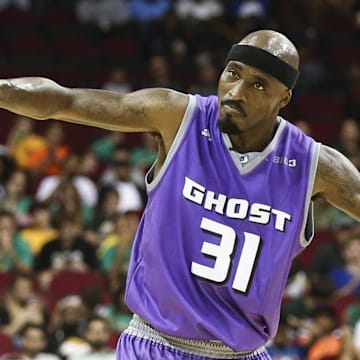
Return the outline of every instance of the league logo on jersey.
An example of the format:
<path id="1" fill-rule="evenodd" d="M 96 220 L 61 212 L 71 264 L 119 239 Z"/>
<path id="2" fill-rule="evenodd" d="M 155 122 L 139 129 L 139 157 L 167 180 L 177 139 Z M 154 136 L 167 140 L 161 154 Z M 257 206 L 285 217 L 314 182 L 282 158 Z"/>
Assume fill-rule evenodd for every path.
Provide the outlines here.
<path id="1" fill-rule="evenodd" d="M 289 159 L 285 156 L 275 156 L 273 160 L 274 163 L 278 164 L 282 164 L 289 167 L 296 167 L 296 159 Z"/>
<path id="2" fill-rule="evenodd" d="M 210 133 L 208 129 L 207 128 L 203 128 L 205 129 L 202 129 L 201 134 L 202 136 L 207 137 L 208 142 L 209 141 L 212 141 L 212 138 Z"/>
<path id="3" fill-rule="evenodd" d="M 245 154 L 247 155 L 241 155 L 240 158 L 240 163 L 243 165 L 247 164 L 249 161 L 249 157 L 250 159 L 249 155 Z"/>

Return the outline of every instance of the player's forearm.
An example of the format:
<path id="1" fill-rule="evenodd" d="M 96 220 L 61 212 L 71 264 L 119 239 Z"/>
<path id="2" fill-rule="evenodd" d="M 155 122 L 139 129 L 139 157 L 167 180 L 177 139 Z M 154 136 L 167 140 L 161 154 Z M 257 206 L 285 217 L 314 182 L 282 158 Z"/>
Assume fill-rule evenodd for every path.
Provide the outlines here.
<path id="1" fill-rule="evenodd" d="M 51 80 L 45 78 L 35 77 L 26 77 L 22 78 L 0 80 L 0 107 L 15 113 L 38 119 L 45 119 L 53 117 L 57 113 L 68 106 L 68 104 L 71 100 L 67 90 Z"/>
<path id="2" fill-rule="evenodd" d="M 120 99 L 122 95 L 94 89 L 75 89 L 64 87 L 49 79 L 38 77 L 28 77 L 24 78 L 20 78 L 0 80 L 0 107 L 15 113 L 41 120 L 51 118 L 79 124 L 95 126 L 113 130 L 120 129 L 119 120 L 121 113 Z"/>
<path id="3" fill-rule="evenodd" d="M 122 94 L 114 93 L 102 90 L 90 89 L 74 89 L 61 86 L 50 79 L 37 77 L 27 77 L 25 78 L 20 78 L 0 80 L 0 108 L 6 109 L 12 112 L 41 120 L 51 118 L 84 125 L 89 125 L 114 130 L 135 131 L 139 128 L 137 124 L 133 125 L 133 118 L 144 116 L 138 109 L 141 100 L 137 99 L 135 106 L 127 105 L 123 106 L 121 101 L 123 97 Z"/>

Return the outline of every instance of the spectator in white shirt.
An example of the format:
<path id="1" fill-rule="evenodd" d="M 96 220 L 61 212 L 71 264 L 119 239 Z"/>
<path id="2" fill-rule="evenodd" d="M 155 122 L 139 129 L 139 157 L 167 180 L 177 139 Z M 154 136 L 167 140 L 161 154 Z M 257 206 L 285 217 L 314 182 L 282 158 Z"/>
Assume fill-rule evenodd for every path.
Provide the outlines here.
<path id="1" fill-rule="evenodd" d="M 128 211 L 138 211 L 143 209 L 143 202 L 140 190 L 136 185 L 132 177 L 132 171 L 130 153 L 126 148 L 118 148 L 113 155 L 112 167 L 107 169 L 104 173 L 101 180 L 104 185 L 111 185 L 118 191 L 119 197 L 118 210 L 120 213 L 124 213 Z"/>
<path id="2" fill-rule="evenodd" d="M 199 21 L 207 21 L 220 16 L 223 14 L 224 10 L 223 6 L 221 2 L 217 0 L 177 0 L 175 7 L 175 11 L 178 17 L 182 19 L 191 19 Z"/>
<path id="3" fill-rule="evenodd" d="M 80 166 L 80 157 L 76 154 L 70 154 L 64 163 L 62 173 L 59 175 L 48 176 L 42 179 L 38 187 L 36 194 L 36 199 L 40 202 L 45 202 L 50 200 L 52 196 L 56 195 L 56 191 L 60 186 L 64 182 L 71 180 L 77 189 L 81 199 L 87 206 L 94 207 L 97 202 L 97 189 L 95 184 L 89 177 L 79 174 Z"/>

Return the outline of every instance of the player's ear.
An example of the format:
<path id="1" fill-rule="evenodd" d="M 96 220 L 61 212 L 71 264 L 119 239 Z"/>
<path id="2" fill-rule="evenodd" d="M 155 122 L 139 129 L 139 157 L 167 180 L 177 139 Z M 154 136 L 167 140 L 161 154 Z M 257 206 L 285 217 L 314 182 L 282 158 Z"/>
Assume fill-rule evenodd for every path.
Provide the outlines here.
<path id="1" fill-rule="evenodd" d="M 292 91 L 291 89 L 287 89 L 283 94 L 281 99 L 280 102 L 280 108 L 284 108 L 290 101 L 292 96 Z"/>

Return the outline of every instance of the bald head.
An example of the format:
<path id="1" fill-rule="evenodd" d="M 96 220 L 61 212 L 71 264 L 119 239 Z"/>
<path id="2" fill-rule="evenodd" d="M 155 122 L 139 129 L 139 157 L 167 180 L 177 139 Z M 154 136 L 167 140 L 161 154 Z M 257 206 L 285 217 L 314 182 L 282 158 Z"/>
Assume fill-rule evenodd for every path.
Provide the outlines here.
<path id="1" fill-rule="evenodd" d="M 297 50 L 293 43 L 284 35 L 278 32 L 271 30 L 259 30 L 249 34 L 239 42 L 239 44 L 252 46 L 260 48 L 268 52 L 297 69 L 298 69 L 299 65 L 299 55 Z"/>

